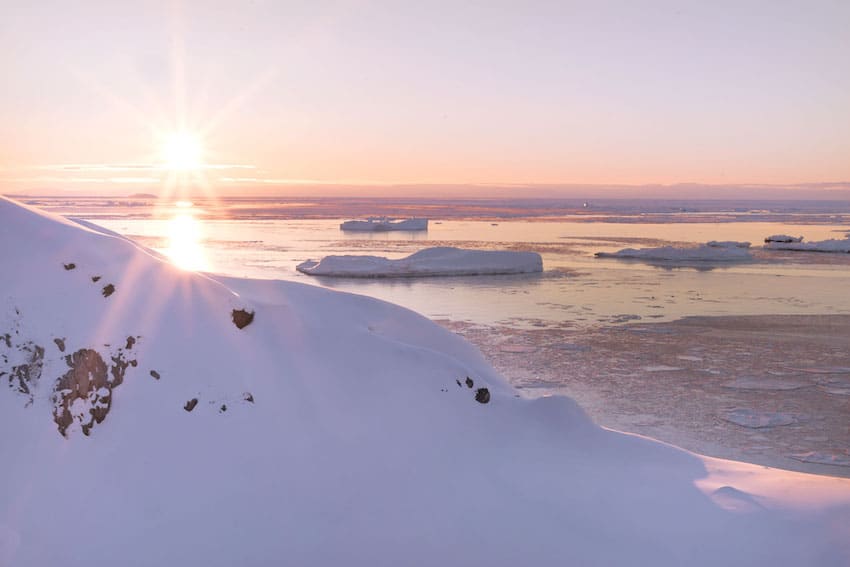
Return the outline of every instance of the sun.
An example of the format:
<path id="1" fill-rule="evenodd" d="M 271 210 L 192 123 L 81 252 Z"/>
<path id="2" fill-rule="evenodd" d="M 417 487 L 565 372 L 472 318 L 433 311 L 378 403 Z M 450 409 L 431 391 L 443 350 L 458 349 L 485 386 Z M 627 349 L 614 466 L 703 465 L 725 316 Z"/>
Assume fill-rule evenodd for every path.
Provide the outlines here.
<path id="1" fill-rule="evenodd" d="M 196 170 L 200 168 L 202 164 L 202 154 L 203 154 L 201 141 L 198 136 L 186 131 L 179 131 L 168 134 L 163 141 L 161 148 L 161 157 L 167 169 L 184 171 L 189 170 Z"/>

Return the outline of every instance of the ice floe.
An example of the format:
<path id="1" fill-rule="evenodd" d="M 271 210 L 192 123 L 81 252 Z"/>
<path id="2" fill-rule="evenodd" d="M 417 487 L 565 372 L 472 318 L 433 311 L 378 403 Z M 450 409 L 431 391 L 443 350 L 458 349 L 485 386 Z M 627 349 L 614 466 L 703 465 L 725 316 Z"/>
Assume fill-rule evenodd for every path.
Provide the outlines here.
<path id="1" fill-rule="evenodd" d="M 597 252 L 595 257 L 604 258 L 635 259 L 654 261 L 689 262 L 709 262 L 744 261 L 752 259 L 749 249 L 750 242 L 722 241 L 713 241 L 693 247 L 665 246 L 639 249 L 629 248 L 623 249 L 613 253 L 603 252 Z"/>

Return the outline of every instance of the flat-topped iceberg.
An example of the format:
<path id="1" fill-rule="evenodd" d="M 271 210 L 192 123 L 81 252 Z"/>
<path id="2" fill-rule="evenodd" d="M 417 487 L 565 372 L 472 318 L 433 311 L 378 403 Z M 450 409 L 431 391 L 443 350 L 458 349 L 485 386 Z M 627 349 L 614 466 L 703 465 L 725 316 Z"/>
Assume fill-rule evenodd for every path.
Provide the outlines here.
<path id="1" fill-rule="evenodd" d="M 725 241 L 713 241 L 694 247 L 685 247 L 667 246 L 637 249 L 628 248 L 612 253 L 598 252 L 594 255 L 601 258 L 636 259 L 654 261 L 687 262 L 710 262 L 743 261 L 752 259 L 749 249 L 751 245 L 749 242 Z"/>
<path id="2" fill-rule="evenodd" d="M 340 229 L 344 231 L 358 231 L 373 232 L 396 231 L 424 231 L 428 229 L 428 218 L 392 219 L 385 217 L 370 217 L 362 220 L 352 220 L 346 221 L 340 224 Z"/>
<path id="3" fill-rule="evenodd" d="M 389 259 L 385 257 L 362 255 L 336 255 L 328 256 L 319 261 L 307 261 L 297 265 L 296 270 L 309 275 L 320 276 L 372 278 L 399 277 L 456 276 L 513 274 L 541 272 L 543 268 L 541 256 L 535 252 L 517 251 L 495 251 L 469 250 L 450 247 L 433 247 L 427 248 L 400 259 Z"/>
<path id="4" fill-rule="evenodd" d="M 807 251 L 812 252 L 835 253 L 850 253 L 850 237 L 843 239 L 830 239 L 821 241 L 803 242 L 803 237 L 789 241 L 783 240 L 770 240 L 766 239 L 765 249 L 775 250 Z"/>

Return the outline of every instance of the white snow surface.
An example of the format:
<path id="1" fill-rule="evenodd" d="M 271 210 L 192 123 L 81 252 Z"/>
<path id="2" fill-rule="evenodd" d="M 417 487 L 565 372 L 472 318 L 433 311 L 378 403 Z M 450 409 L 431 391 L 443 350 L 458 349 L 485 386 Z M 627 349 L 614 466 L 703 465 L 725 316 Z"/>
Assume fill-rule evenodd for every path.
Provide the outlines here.
<path id="1" fill-rule="evenodd" d="M 649 439 L 598 428 L 570 398 L 522 399 L 464 340 L 411 311 L 381 301 L 290 282 L 228 279 L 182 272 L 132 242 L 0 199 L 0 326 L 0 552 L 0 565 L 28 566 L 271 565 L 467 566 L 566 565 L 843 565 L 850 563 L 850 482 L 701 457 Z M 121 385 L 113 387 L 110 413 L 85 436 L 76 422 L 61 436 L 53 417 L 58 383 L 70 371 L 64 357 L 83 349 L 97 352 L 107 362 L 131 360 Z M 33 362 L 37 346 L 44 350 L 40 370 L 32 363 L 27 395 L 9 384 L 13 366 Z M 232 308 L 255 311 L 254 322 L 239 330 L 231 321 Z M 486 386 L 492 396 L 486 405 L 474 400 L 475 390 Z M 191 413 L 183 407 L 192 398 L 199 400 Z M 470 376 L 475 388 L 456 385 Z M 106 298 L 101 290 L 109 283 L 115 290 Z M 92 404 L 74 402 L 80 412 Z"/>
<path id="2" fill-rule="evenodd" d="M 821 241 L 805 242 L 801 238 L 790 241 L 766 241 L 764 248 L 772 250 L 782 250 L 803 251 L 833 253 L 850 253 L 850 237 L 843 239 L 830 239 Z"/>
<path id="3" fill-rule="evenodd" d="M 306 274 L 320 276 L 376 278 L 381 277 L 414 277 L 511 274 L 541 272 L 543 268 L 541 256 L 535 252 L 519 251 L 468 250 L 451 247 L 433 247 L 421 250 L 404 258 L 396 259 L 365 255 L 336 255 L 328 256 L 317 262 L 309 261 L 299 264 L 295 269 Z"/>
<path id="4" fill-rule="evenodd" d="M 744 261 L 752 259 L 749 249 L 750 242 L 722 241 L 712 241 L 705 244 L 693 247 L 686 247 L 666 246 L 640 249 L 626 248 L 613 253 L 597 252 L 596 256 L 602 258 L 636 259 L 656 261 L 691 262 L 707 262 Z"/>

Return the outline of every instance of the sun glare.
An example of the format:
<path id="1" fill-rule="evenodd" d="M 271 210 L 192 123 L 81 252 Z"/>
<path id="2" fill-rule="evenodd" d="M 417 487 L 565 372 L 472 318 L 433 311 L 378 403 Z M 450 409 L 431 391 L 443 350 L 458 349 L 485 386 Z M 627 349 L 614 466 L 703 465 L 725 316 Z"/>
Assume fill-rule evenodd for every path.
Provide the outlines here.
<path id="1" fill-rule="evenodd" d="M 196 135 L 183 131 L 170 133 L 163 142 L 161 152 L 163 161 L 168 168 L 172 170 L 195 170 L 201 167 L 202 161 L 202 145 L 200 139 Z"/>
<path id="2" fill-rule="evenodd" d="M 196 271 L 208 269 L 206 257 L 202 244 L 202 229 L 200 223 L 192 214 L 180 212 L 169 221 L 169 246 L 165 253 L 177 267 L 185 270 Z"/>

